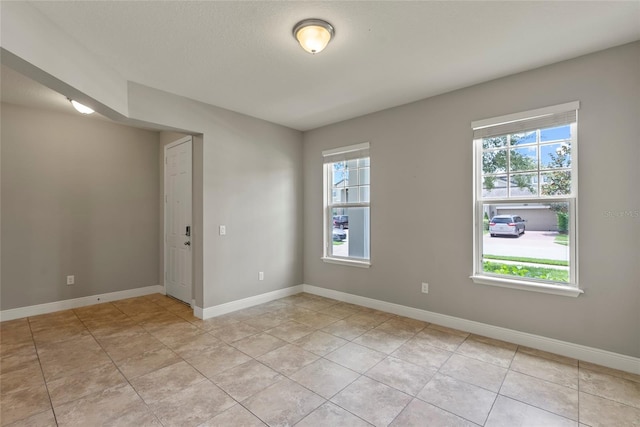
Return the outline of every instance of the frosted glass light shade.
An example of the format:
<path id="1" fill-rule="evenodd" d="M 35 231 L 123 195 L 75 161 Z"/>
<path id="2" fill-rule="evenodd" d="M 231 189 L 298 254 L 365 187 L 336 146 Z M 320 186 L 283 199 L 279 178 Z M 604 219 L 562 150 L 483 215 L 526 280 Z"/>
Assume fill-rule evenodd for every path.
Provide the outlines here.
<path id="1" fill-rule="evenodd" d="M 293 34 L 298 41 L 301 47 L 306 51 L 313 54 L 321 52 L 325 48 L 332 38 L 334 34 L 334 29 L 332 25 L 325 21 L 314 19 L 309 19 L 300 22 L 294 27 Z"/>
<path id="2" fill-rule="evenodd" d="M 94 110 L 74 100 L 69 99 L 73 107 L 79 112 L 83 114 L 90 114 L 94 113 Z"/>

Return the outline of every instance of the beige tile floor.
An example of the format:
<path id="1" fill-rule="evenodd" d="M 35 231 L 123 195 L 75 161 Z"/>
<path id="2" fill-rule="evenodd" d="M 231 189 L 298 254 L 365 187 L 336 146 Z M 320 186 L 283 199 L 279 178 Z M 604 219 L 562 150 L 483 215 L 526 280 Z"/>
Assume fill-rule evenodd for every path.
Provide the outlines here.
<path id="1" fill-rule="evenodd" d="M 288 426 L 593 426 L 640 426 L 640 377 L 548 353 L 309 294 L 300 294 L 204 321 L 193 317 L 189 307 L 158 294 L 0 323 L 1 425 L 22 426 Z"/>

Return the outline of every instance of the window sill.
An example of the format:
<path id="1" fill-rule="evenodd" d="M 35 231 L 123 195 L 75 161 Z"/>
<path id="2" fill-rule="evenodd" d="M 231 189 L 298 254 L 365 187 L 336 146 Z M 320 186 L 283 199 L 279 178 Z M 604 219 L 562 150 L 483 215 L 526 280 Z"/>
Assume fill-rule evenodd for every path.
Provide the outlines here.
<path id="1" fill-rule="evenodd" d="M 502 278 L 490 276 L 476 275 L 470 277 L 474 283 L 479 284 L 502 287 L 521 290 L 551 294 L 572 297 L 576 297 L 585 292 L 581 289 L 567 286 L 554 285 L 550 285 L 539 283 Z"/>
<path id="2" fill-rule="evenodd" d="M 325 257 L 320 258 L 326 263 L 336 264 L 356 267 L 363 268 L 370 268 L 371 264 L 367 261 L 360 261 L 344 259 Z"/>

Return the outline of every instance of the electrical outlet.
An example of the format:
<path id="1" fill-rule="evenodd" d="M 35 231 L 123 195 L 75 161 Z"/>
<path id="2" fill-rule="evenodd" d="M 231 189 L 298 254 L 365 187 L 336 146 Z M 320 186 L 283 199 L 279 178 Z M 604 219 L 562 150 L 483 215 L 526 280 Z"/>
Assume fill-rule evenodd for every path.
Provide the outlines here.
<path id="1" fill-rule="evenodd" d="M 73 275 L 68 275 L 66 278 L 66 284 L 69 285 L 74 285 L 75 281 L 75 276 Z"/>
<path id="2" fill-rule="evenodd" d="M 259 272 L 259 275 L 258 276 L 260 281 L 264 280 L 264 272 Z"/>
<path id="3" fill-rule="evenodd" d="M 429 289 L 429 284 L 424 282 L 422 283 L 422 287 L 421 289 L 422 293 L 428 293 Z"/>

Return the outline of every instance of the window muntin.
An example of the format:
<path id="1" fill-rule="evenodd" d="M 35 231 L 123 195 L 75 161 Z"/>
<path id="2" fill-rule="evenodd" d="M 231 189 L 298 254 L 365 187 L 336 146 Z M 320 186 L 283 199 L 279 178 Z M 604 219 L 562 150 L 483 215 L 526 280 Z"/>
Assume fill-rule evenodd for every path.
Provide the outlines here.
<path id="1" fill-rule="evenodd" d="M 509 117 L 484 120 L 480 126 L 474 126 L 475 178 L 474 195 L 475 202 L 474 241 L 474 282 L 487 283 L 486 279 L 551 288 L 558 286 L 577 288 L 576 227 L 577 166 L 576 161 L 577 103 L 533 111 L 530 119 L 523 112 Z M 502 224 L 502 219 L 491 220 L 498 215 L 520 216 L 523 222 Z"/>
<path id="2" fill-rule="evenodd" d="M 323 259 L 337 261 L 364 263 L 368 264 L 370 257 L 370 172 L 369 143 L 364 143 L 323 152 L 325 173 L 324 246 Z"/>
<path id="3" fill-rule="evenodd" d="M 567 195 L 572 194 L 571 168 L 572 124 L 567 124 L 562 126 L 538 130 L 524 134 L 509 134 L 486 138 L 482 138 L 482 178 L 483 186 L 482 199 L 500 198 L 529 197 Z M 551 139 L 551 135 L 562 137 L 561 139 Z"/>

